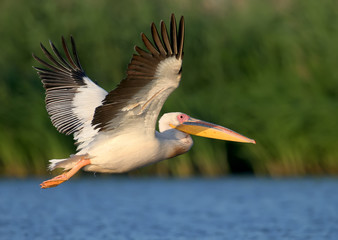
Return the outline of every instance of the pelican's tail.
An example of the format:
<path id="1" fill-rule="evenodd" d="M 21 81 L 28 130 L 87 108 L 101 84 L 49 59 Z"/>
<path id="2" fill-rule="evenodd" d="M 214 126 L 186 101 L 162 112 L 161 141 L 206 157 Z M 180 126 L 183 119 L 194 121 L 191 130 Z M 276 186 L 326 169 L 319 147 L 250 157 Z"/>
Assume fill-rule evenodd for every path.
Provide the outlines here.
<path id="1" fill-rule="evenodd" d="M 50 164 L 49 163 L 48 169 L 51 171 L 55 170 L 57 168 L 62 168 L 66 171 L 73 168 L 76 164 L 79 161 L 85 158 L 88 158 L 88 154 L 84 154 L 86 155 L 72 155 L 68 158 L 64 159 L 55 159 L 49 160 Z"/>

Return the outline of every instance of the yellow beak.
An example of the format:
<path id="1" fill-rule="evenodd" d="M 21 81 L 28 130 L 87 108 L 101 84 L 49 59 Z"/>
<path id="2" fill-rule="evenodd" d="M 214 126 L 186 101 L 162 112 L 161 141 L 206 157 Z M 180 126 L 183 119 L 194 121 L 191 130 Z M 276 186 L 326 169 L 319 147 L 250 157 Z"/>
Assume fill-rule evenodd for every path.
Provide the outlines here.
<path id="1" fill-rule="evenodd" d="M 217 125 L 196 119 L 192 118 L 189 118 L 188 120 L 176 126 L 170 124 L 171 127 L 183 132 L 194 135 L 204 137 L 217 139 L 230 141 L 250 143 L 256 144 L 255 140 L 246 137 L 227 128 Z"/>

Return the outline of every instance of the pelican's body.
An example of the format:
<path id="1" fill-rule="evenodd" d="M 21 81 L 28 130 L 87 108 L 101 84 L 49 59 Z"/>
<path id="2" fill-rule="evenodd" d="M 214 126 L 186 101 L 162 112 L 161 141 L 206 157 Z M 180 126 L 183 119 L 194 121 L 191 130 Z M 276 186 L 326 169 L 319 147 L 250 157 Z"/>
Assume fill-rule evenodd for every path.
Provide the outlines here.
<path id="1" fill-rule="evenodd" d="M 101 136 L 86 150 L 81 151 L 77 154 L 84 154 L 88 153 L 91 159 L 91 165 L 84 167 L 84 170 L 88 171 L 112 173 L 118 173 L 125 172 L 147 165 L 166 159 L 171 158 L 189 151 L 193 143 L 192 138 L 187 134 L 182 133 L 178 131 L 174 133 L 169 130 L 164 132 L 157 132 L 151 135 L 144 135 L 138 132 L 122 132 L 117 136 Z"/>
<path id="2" fill-rule="evenodd" d="M 181 79 L 182 62 L 183 56 L 184 21 L 182 16 L 177 33 L 175 18 L 171 15 L 170 38 L 165 25 L 162 21 L 160 35 L 153 23 L 151 27 L 154 44 L 142 33 L 142 39 L 149 52 L 143 50 L 138 47 L 134 47 L 138 54 L 134 54 L 127 71 L 127 77 L 113 90 L 108 93 L 88 78 L 80 64 L 73 38 L 71 38 L 73 55 L 69 50 L 63 37 L 62 43 L 66 58 L 65 60 L 54 45 L 50 42 L 54 55 L 50 54 L 41 43 L 41 48 L 51 63 L 46 62 L 33 55 L 35 59 L 48 68 L 46 69 L 36 67 L 46 90 L 46 107 L 54 126 L 61 132 L 67 134 L 73 134 L 77 145 L 77 153 L 66 159 L 58 159 L 50 160 L 50 170 L 61 168 L 68 172 L 42 183 L 42 188 L 54 187 L 67 180 L 81 168 L 87 171 L 111 173 L 118 173 L 125 172 L 166 159 L 171 158 L 189 151 L 193 144 L 192 139 L 189 134 L 226 140 L 254 143 L 254 140 L 245 137 L 226 128 L 199 120 L 180 112 L 163 114 L 159 122 L 159 131 L 154 130 L 158 115 L 165 101 L 172 91 L 178 87 Z"/>

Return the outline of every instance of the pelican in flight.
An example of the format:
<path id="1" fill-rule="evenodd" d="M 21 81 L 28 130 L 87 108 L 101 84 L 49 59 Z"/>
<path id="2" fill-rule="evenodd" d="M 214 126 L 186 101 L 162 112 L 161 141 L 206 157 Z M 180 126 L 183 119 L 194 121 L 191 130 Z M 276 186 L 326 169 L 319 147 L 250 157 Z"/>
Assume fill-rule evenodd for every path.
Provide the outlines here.
<path id="1" fill-rule="evenodd" d="M 80 63 L 73 36 L 71 40 L 72 51 L 68 48 L 65 40 L 62 36 L 62 45 L 65 57 L 64 58 L 51 41 L 52 54 L 40 43 L 41 48 L 48 61 L 43 60 L 33 54 L 34 58 L 46 68 L 35 67 L 42 81 L 46 94 L 45 102 L 47 111 L 53 124 L 59 132 L 69 135 L 73 134 L 77 149 L 76 153 L 65 159 L 56 159 L 50 160 L 49 169 L 51 171 L 57 168 L 64 168 L 64 173 L 40 184 L 41 188 L 47 188 L 54 187 L 69 179 L 82 168 L 86 171 L 109 173 L 122 173 L 180 155 L 190 150 L 193 144 L 190 134 L 217 139 L 241 142 L 255 143 L 255 141 L 224 127 L 193 118 L 186 114 L 178 112 L 164 114 L 159 121 L 159 132 L 155 128 L 159 113 L 166 99 L 179 85 L 181 78 L 182 68 L 184 33 L 184 17 L 181 17 L 177 31 L 175 16 L 171 14 L 169 35 L 165 23 L 161 20 L 159 33 L 154 23 L 151 24 L 152 42 L 144 34 L 140 34 L 147 51 L 137 46 L 128 67 L 126 76 L 113 91 L 107 92 L 91 80 L 86 74 Z"/>

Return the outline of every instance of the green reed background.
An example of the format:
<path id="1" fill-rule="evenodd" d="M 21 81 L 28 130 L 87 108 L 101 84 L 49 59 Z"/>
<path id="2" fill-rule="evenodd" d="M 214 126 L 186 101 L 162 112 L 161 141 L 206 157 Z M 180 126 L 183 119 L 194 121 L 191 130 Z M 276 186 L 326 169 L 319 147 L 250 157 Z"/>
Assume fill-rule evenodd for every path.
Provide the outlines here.
<path id="1" fill-rule="evenodd" d="M 283 175 L 338 174 L 338 5 L 336 1 L 319 1 L 315 0 L 299 1 L 284 0 L 266 1 L 243 0 L 239 1 L 196 0 L 146 1 L 133 0 L 119 1 L 99 0 L 95 1 L 83 0 L 36 1 L 14 0 L 1 0 L 0 8 L 0 174 L 8 176 L 25 176 L 31 174 L 46 174 L 47 159 L 66 157 L 75 152 L 71 137 L 59 134 L 51 124 L 44 107 L 44 91 L 36 73 L 32 67 L 39 65 L 31 58 L 31 53 L 42 56 L 39 43 L 47 45 L 50 38 L 60 48 L 60 36 L 74 35 L 82 64 L 91 79 L 95 80 L 107 90 L 111 90 L 123 77 L 135 44 L 141 45 L 140 32 L 150 33 L 149 25 L 153 21 L 158 24 L 161 18 L 168 23 L 172 11 L 178 18 L 184 14 L 186 22 L 185 52 L 183 67 L 183 79 L 179 88 L 169 98 L 162 112 L 181 111 L 198 118 L 226 126 L 256 140 L 256 145 L 225 142 L 194 137 L 195 145 L 188 154 L 132 172 L 131 174 L 150 174 L 184 176 L 199 174 L 209 176 L 240 172 L 277 176 Z"/>

